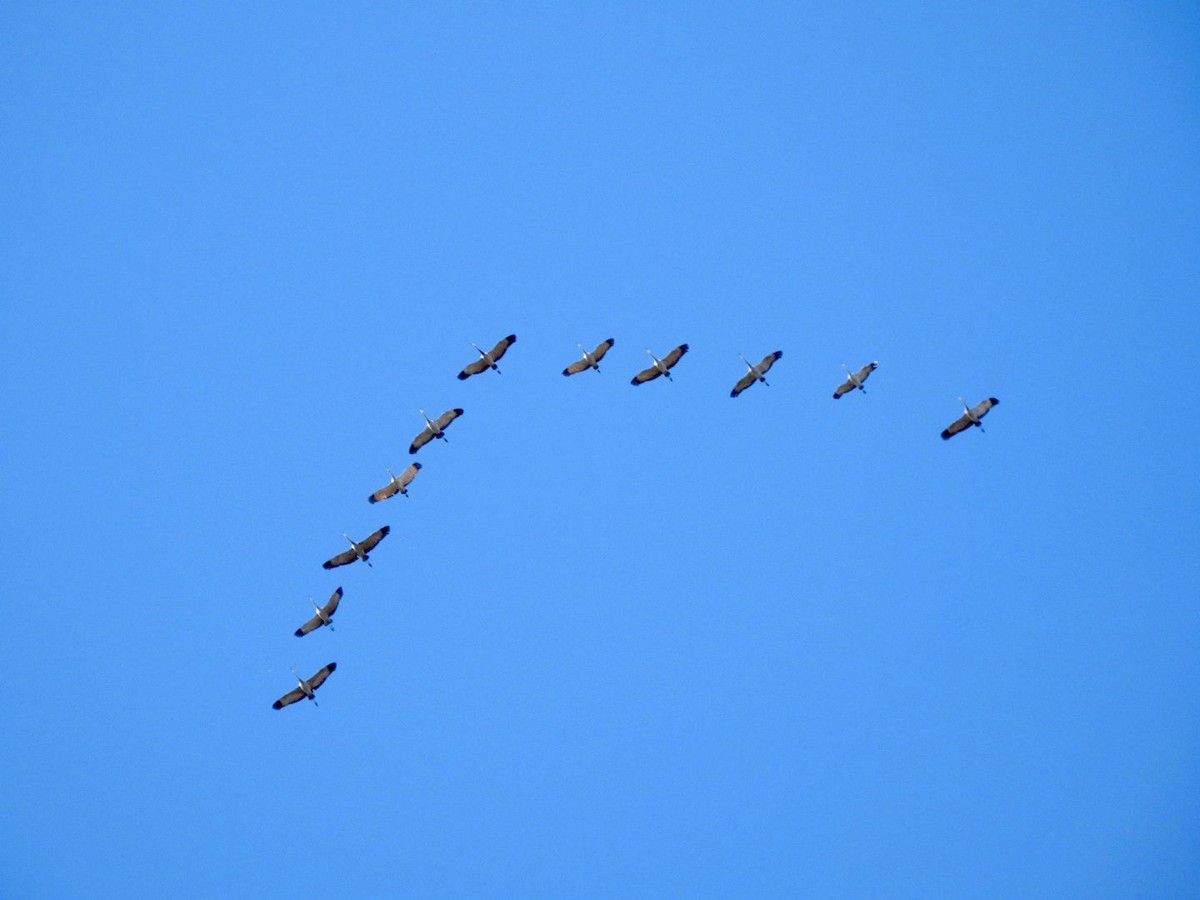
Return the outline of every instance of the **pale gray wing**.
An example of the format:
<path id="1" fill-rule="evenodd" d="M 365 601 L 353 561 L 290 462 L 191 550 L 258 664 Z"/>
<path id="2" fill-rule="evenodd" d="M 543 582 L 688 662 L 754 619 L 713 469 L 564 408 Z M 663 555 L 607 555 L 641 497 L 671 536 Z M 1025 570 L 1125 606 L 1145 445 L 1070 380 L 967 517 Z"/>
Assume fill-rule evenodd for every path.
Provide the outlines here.
<path id="1" fill-rule="evenodd" d="M 383 527 L 369 535 L 359 544 L 364 553 L 369 553 L 390 532 L 390 526 L 383 526 Z"/>
<path id="2" fill-rule="evenodd" d="M 614 344 L 614 340 L 610 337 L 596 347 L 592 354 L 594 360 L 598 362 L 605 356 L 608 351 Z"/>
<path id="3" fill-rule="evenodd" d="M 323 568 L 330 569 L 351 563 L 357 559 L 357 555 L 353 549 L 349 549 L 331 558 L 323 564 Z"/>
<path id="4" fill-rule="evenodd" d="M 422 468 L 422 464 L 418 462 L 414 462 L 405 469 L 398 478 L 400 487 L 407 487 L 414 479 L 418 471 Z"/>
<path id="5" fill-rule="evenodd" d="M 455 408 L 445 412 L 436 419 L 435 423 L 439 429 L 444 429 L 455 419 L 464 413 L 462 408 Z"/>
<path id="6" fill-rule="evenodd" d="M 832 398 L 837 399 L 855 388 L 854 382 L 848 378 L 847 380 L 839 385 L 835 390 Z"/>
<path id="7" fill-rule="evenodd" d="M 948 439 L 971 426 L 971 418 L 965 414 L 956 420 L 941 433 L 942 439 Z"/>
<path id="8" fill-rule="evenodd" d="M 481 373 L 490 367 L 487 361 L 482 357 L 464 367 L 456 377 L 460 380 L 464 380 L 469 377 Z"/>
<path id="9" fill-rule="evenodd" d="M 292 704 L 305 697 L 305 693 L 298 687 L 285 694 L 273 703 L 272 709 L 280 709 L 285 706 Z"/>
<path id="10" fill-rule="evenodd" d="M 995 398 L 986 398 L 973 408 L 972 412 L 978 417 L 982 418 L 993 406 L 997 405 L 999 401 Z"/>
<path id="11" fill-rule="evenodd" d="M 782 351 L 775 351 L 775 352 L 767 355 L 761 360 L 757 367 L 761 373 L 765 374 L 782 355 Z"/>
<path id="12" fill-rule="evenodd" d="M 680 345 L 669 352 L 663 360 L 664 365 L 669 369 L 674 367 L 683 355 L 687 353 L 689 349 L 689 345 L 685 343 Z"/>
<path id="13" fill-rule="evenodd" d="M 336 668 L 336 663 L 332 662 L 315 673 L 308 681 L 309 685 L 314 691 L 321 686 L 328 677 Z"/>
<path id="14" fill-rule="evenodd" d="M 393 481 L 388 481 L 390 482 L 372 494 L 368 498 L 369 502 L 373 504 L 389 498 L 395 495 L 399 490 L 399 486 Z"/>
<path id="15" fill-rule="evenodd" d="M 735 398 L 754 383 L 756 378 L 753 373 L 748 371 L 742 378 L 737 381 L 731 392 L 730 396 Z"/>
<path id="16" fill-rule="evenodd" d="M 873 362 L 863 367 L 856 373 L 856 377 L 861 381 L 865 382 L 865 381 L 871 373 L 877 367 L 877 363 Z"/>
<path id="17" fill-rule="evenodd" d="M 317 629 L 322 625 L 322 621 L 319 616 L 315 616 L 303 624 L 300 628 L 295 631 L 295 636 L 301 637 Z"/>
<path id="18" fill-rule="evenodd" d="M 498 341 L 491 351 L 490 354 L 493 360 L 497 361 L 501 359 L 511 344 L 515 343 L 517 338 L 515 334 L 511 334 Z"/>
<path id="19" fill-rule="evenodd" d="M 583 358 L 572 363 L 565 368 L 562 373 L 565 376 L 576 374 L 590 368 L 589 363 Z"/>
<path id="20" fill-rule="evenodd" d="M 423 446 L 433 439 L 433 433 L 427 426 L 414 438 L 409 449 L 409 454 L 414 454 Z"/>
<path id="21" fill-rule="evenodd" d="M 658 377 L 662 374 L 655 365 L 641 371 L 635 375 L 631 381 L 631 384 L 636 385 L 643 383 Z"/>
<path id="22" fill-rule="evenodd" d="M 331 617 L 336 611 L 339 605 L 343 595 L 343 588 L 339 587 L 331 596 L 322 610 L 325 615 Z"/>

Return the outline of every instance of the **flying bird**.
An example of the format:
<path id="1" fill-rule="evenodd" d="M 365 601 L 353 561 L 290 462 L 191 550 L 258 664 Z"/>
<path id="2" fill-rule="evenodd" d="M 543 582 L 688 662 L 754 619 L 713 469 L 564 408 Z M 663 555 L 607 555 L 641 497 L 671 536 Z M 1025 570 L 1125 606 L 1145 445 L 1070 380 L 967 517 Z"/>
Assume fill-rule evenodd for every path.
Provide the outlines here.
<path id="1" fill-rule="evenodd" d="M 680 345 L 672 350 L 663 358 L 659 360 L 648 348 L 646 352 L 652 357 L 653 365 L 641 371 L 631 379 L 631 383 L 635 386 L 663 375 L 671 379 L 669 370 L 675 366 L 684 354 L 688 353 L 689 345 L 685 343 Z"/>
<path id="2" fill-rule="evenodd" d="M 398 493 L 408 496 L 407 487 L 414 479 L 418 471 L 422 468 L 422 463 L 414 462 L 404 469 L 398 477 L 388 468 L 391 479 L 388 484 L 371 494 L 368 498 L 369 502 L 373 504 L 389 498 Z"/>
<path id="3" fill-rule="evenodd" d="M 464 380 L 473 375 L 481 373 L 490 368 L 500 374 L 496 362 L 502 358 L 510 345 L 516 342 L 516 334 L 511 334 L 498 341 L 491 351 L 485 351 L 472 342 L 472 346 L 480 353 L 480 359 L 465 366 L 456 377 L 460 380 Z"/>
<path id="4" fill-rule="evenodd" d="M 940 434 L 944 441 L 972 426 L 979 427 L 983 432 L 981 420 L 990 409 L 999 403 L 998 399 L 991 397 L 985 399 L 973 407 L 968 407 L 963 398 L 958 397 L 964 408 L 964 414 L 956 420 Z"/>
<path id="5" fill-rule="evenodd" d="M 843 362 L 842 367 L 846 372 L 847 380 L 839 385 L 835 390 L 833 398 L 838 399 L 845 394 L 855 389 L 865 392 L 864 383 L 869 375 L 877 368 L 879 362 L 873 361 L 854 373 L 849 370 Z"/>
<path id="6" fill-rule="evenodd" d="M 613 338 L 609 338 L 601 343 L 590 354 L 581 344 L 577 344 L 583 355 L 582 359 L 574 362 L 567 366 L 561 373 L 565 376 L 569 376 L 583 371 L 589 368 L 599 371 L 599 362 L 614 344 Z"/>
<path id="7" fill-rule="evenodd" d="M 429 418 L 423 409 L 420 410 L 421 415 L 425 418 L 426 426 L 413 440 L 409 450 L 409 454 L 414 454 L 432 439 L 437 438 L 445 440 L 444 429 L 455 419 L 464 413 L 462 408 L 447 410 L 435 420 Z"/>
<path id="8" fill-rule="evenodd" d="M 318 606 L 313 598 L 309 598 L 314 607 L 316 614 L 295 631 L 295 636 L 301 637 L 323 626 L 328 626 L 332 630 L 332 617 L 336 610 L 343 595 L 343 588 L 339 586 L 329 599 L 324 607 Z"/>
<path id="9" fill-rule="evenodd" d="M 330 569 L 351 563 L 359 558 L 371 566 L 368 555 L 376 546 L 390 531 L 390 526 L 385 525 L 365 538 L 360 542 L 356 542 L 345 533 L 342 535 L 351 543 L 351 548 L 335 556 L 323 563 L 323 568 Z"/>
<path id="10" fill-rule="evenodd" d="M 735 385 L 730 394 L 731 398 L 736 398 L 756 381 L 760 381 L 769 387 L 769 383 L 765 379 L 765 374 L 782 355 L 782 351 L 776 351 L 764 357 L 757 365 L 751 364 L 742 354 L 738 355 L 748 367 L 748 371 Z"/>
<path id="11" fill-rule="evenodd" d="M 307 680 L 300 678 L 293 668 L 292 672 L 298 682 L 298 686 L 281 697 L 272 704 L 272 708 L 277 710 L 305 698 L 313 701 L 316 706 L 315 692 L 336 668 L 336 662 L 331 662 L 318 671 Z"/>

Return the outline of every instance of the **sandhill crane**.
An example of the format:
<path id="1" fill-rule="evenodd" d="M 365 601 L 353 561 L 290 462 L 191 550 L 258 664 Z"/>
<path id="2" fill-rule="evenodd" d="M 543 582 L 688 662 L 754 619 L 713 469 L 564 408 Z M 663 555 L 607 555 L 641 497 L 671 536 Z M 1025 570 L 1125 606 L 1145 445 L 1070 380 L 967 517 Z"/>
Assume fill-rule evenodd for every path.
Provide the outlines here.
<path id="1" fill-rule="evenodd" d="M 313 605 L 316 614 L 295 631 L 295 636 L 301 637 L 323 626 L 329 626 L 332 631 L 332 617 L 336 610 L 343 595 L 343 588 L 339 586 L 329 599 L 324 607 L 318 606 L 311 596 L 309 598 Z"/>
<path id="2" fill-rule="evenodd" d="M 865 393 L 864 383 L 867 378 L 878 366 L 878 362 L 874 361 L 862 367 L 858 372 L 852 373 L 843 362 L 842 367 L 846 372 L 847 380 L 839 385 L 835 390 L 832 398 L 837 399 L 856 388 Z"/>
<path id="3" fill-rule="evenodd" d="M 635 375 L 630 383 L 635 386 L 663 375 L 667 376 L 672 381 L 669 370 L 675 366 L 684 354 L 688 353 L 689 345 L 685 343 L 680 345 L 672 350 L 663 358 L 659 359 L 648 348 L 646 352 L 652 357 L 653 365 Z"/>
<path id="4" fill-rule="evenodd" d="M 332 662 L 319 670 L 307 680 L 300 677 L 293 668 L 292 673 L 297 678 L 298 686 L 281 697 L 272 704 L 272 708 L 277 710 L 305 698 L 313 701 L 316 706 L 315 692 L 324 682 L 337 666 L 336 662 Z"/>
<path id="5" fill-rule="evenodd" d="M 432 439 L 437 438 L 445 440 L 444 429 L 455 419 L 463 414 L 463 408 L 457 408 L 446 411 L 435 420 L 429 418 L 423 409 L 419 410 L 427 423 L 425 429 L 414 438 L 409 449 L 409 454 L 415 454 L 418 450 Z"/>
<path id="6" fill-rule="evenodd" d="M 385 525 L 365 538 L 360 542 L 356 542 L 345 533 L 342 535 L 351 543 L 351 548 L 333 557 L 322 564 L 324 569 L 330 569 L 351 563 L 359 558 L 371 566 L 368 555 L 375 547 L 390 531 L 390 526 Z"/>
<path id="7" fill-rule="evenodd" d="M 764 375 L 782 355 L 782 351 L 776 351 L 764 357 L 757 365 L 751 364 L 742 354 L 738 355 L 748 367 L 748 371 L 735 385 L 730 394 L 733 399 L 737 397 L 757 380 L 769 386 Z"/>
<path id="8" fill-rule="evenodd" d="M 420 462 L 414 462 L 404 469 L 398 477 L 388 468 L 391 479 L 388 484 L 371 494 L 368 498 L 369 502 L 373 504 L 389 498 L 398 493 L 408 497 L 407 485 L 411 483 L 422 466 Z"/>
<path id="9" fill-rule="evenodd" d="M 599 362 L 614 344 L 613 338 L 609 338 L 601 343 L 590 354 L 581 344 L 577 344 L 583 354 L 582 359 L 574 362 L 567 366 L 561 373 L 565 376 L 569 376 L 583 371 L 589 368 L 599 371 Z"/>
<path id="10" fill-rule="evenodd" d="M 494 370 L 499 374 L 499 370 L 496 363 L 505 353 L 510 345 L 516 342 L 516 334 L 511 334 L 498 341 L 491 351 L 485 351 L 472 342 L 472 346 L 479 352 L 481 358 L 465 366 L 456 377 L 460 380 L 464 380 L 473 375 L 479 374 L 489 368 Z"/>
<path id="11" fill-rule="evenodd" d="M 991 397 L 985 399 L 973 407 L 968 407 L 963 398 L 958 397 L 964 408 L 964 414 L 956 420 L 940 434 L 944 441 L 974 425 L 982 429 L 982 419 L 990 409 L 999 403 L 998 399 Z"/>

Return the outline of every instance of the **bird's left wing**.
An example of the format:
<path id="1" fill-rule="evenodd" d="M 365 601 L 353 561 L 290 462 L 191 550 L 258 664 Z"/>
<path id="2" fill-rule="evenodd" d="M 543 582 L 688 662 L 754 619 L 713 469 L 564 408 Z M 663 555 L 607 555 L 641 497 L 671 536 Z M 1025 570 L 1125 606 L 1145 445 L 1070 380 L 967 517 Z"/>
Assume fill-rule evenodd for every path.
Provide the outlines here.
<path id="1" fill-rule="evenodd" d="M 378 530 L 367 536 L 359 545 L 365 553 L 369 553 L 390 532 L 390 526 L 385 525 Z"/>
<path id="2" fill-rule="evenodd" d="M 444 429 L 455 419 L 463 414 L 463 408 L 454 408 L 446 411 L 434 421 L 439 429 Z"/>
<path id="3" fill-rule="evenodd" d="M 689 345 L 685 343 L 675 348 L 666 355 L 663 360 L 664 365 L 669 369 L 675 366 L 682 356 L 687 353 L 689 349 Z"/>
<path id="4" fill-rule="evenodd" d="M 490 355 L 495 362 L 501 359 L 511 344 L 515 343 L 517 338 L 515 334 L 511 334 L 498 341 L 491 351 Z"/>
<path id="5" fill-rule="evenodd" d="M 773 353 L 769 354 L 762 359 L 758 365 L 759 371 L 765 374 L 782 355 L 782 351 L 776 351 Z"/>
<path id="6" fill-rule="evenodd" d="M 327 616 L 332 616 L 337 609 L 343 594 L 343 588 L 339 587 L 331 596 L 324 607 L 322 608 L 322 612 Z"/>
<path id="7" fill-rule="evenodd" d="M 337 663 L 331 662 L 313 675 L 308 681 L 309 685 L 314 691 L 321 686 L 328 677 L 336 668 Z"/>

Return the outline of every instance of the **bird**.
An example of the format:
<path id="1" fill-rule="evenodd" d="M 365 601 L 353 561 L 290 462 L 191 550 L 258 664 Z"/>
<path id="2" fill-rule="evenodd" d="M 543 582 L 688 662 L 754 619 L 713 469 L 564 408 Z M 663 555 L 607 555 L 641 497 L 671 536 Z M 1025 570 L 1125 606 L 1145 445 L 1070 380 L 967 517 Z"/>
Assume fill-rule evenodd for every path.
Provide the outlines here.
<path id="1" fill-rule="evenodd" d="M 465 366 L 456 377 L 460 380 L 464 380 L 473 375 L 479 374 L 489 368 L 495 370 L 499 375 L 500 371 L 495 363 L 503 356 L 511 344 L 515 343 L 517 339 L 515 334 L 511 334 L 497 342 L 490 352 L 482 350 L 479 346 L 472 342 L 472 346 L 480 353 L 480 359 Z"/>
<path id="2" fill-rule="evenodd" d="M 993 397 L 988 397 L 973 407 L 968 407 L 963 398 L 959 397 L 959 401 L 963 404 L 964 414 L 957 419 L 941 433 L 941 437 L 946 440 L 974 425 L 982 429 L 982 419 L 992 407 L 998 404 L 999 400 Z"/>
<path id="3" fill-rule="evenodd" d="M 391 479 L 388 484 L 371 494 L 368 498 L 369 502 L 373 504 L 389 498 L 398 493 L 408 497 L 407 485 L 411 483 L 422 466 L 421 462 L 414 462 L 404 469 L 398 477 L 388 468 Z"/>
<path id="4" fill-rule="evenodd" d="M 767 355 L 756 365 L 752 364 L 741 354 L 738 355 L 748 367 L 748 371 L 735 385 L 730 395 L 733 399 L 737 397 L 757 380 L 769 386 L 764 376 L 771 367 L 782 355 L 782 351 L 777 351 Z"/>
<path id="5" fill-rule="evenodd" d="M 295 636 L 301 637 L 323 626 L 329 626 L 332 631 L 332 617 L 336 610 L 343 595 L 343 588 L 339 586 L 329 599 L 324 607 L 318 606 L 310 595 L 310 599 L 317 614 L 295 631 Z"/>
<path id="6" fill-rule="evenodd" d="M 316 706 L 315 692 L 324 682 L 337 666 L 336 662 L 332 662 L 319 670 L 307 680 L 299 677 L 293 668 L 292 673 L 297 678 L 298 686 L 282 696 L 272 704 L 272 708 L 277 710 L 305 698 L 312 700 Z"/>
<path id="7" fill-rule="evenodd" d="M 601 343 L 590 354 L 581 344 L 577 344 L 583 355 L 582 359 L 574 362 L 563 369 L 562 374 L 568 376 L 581 372 L 589 368 L 599 371 L 599 362 L 614 344 L 613 338 L 609 338 Z"/>
<path id="8" fill-rule="evenodd" d="M 689 351 L 689 345 L 685 343 L 680 345 L 672 350 L 663 358 L 659 360 L 648 348 L 646 352 L 652 357 L 653 365 L 641 371 L 631 379 L 631 383 L 635 386 L 663 375 L 671 379 L 669 370 L 675 366 L 683 355 Z"/>
<path id="9" fill-rule="evenodd" d="M 335 556 L 323 563 L 323 568 L 330 569 L 351 563 L 359 558 L 371 566 L 368 555 L 383 538 L 387 536 L 390 531 L 390 526 L 385 525 L 365 538 L 360 542 L 356 542 L 345 533 L 342 535 L 351 543 L 351 548 Z"/>
<path id="10" fill-rule="evenodd" d="M 860 369 L 857 373 L 851 373 L 843 362 L 842 367 L 846 371 L 847 379 L 836 388 L 833 395 L 833 399 L 838 399 L 845 394 L 855 389 L 865 392 L 864 382 L 867 378 L 878 366 L 878 361 L 873 361 Z"/>
<path id="11" fill-rule="evenodd" d="M 426 415 L 424 409 L 420 410 L 421 415 L 425 418 L 426 426 L 413 440 L 409 449 L 409 454 L 415 454 L 418 450 L 432 439 L 437 438 L 445 440 L 444 429 L 455 419 L 463 414 L 463 408 L 457 408 L 445 411 L 436 420 L 432 420 Z"/>

